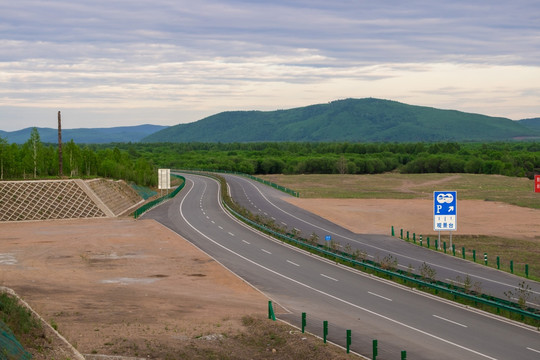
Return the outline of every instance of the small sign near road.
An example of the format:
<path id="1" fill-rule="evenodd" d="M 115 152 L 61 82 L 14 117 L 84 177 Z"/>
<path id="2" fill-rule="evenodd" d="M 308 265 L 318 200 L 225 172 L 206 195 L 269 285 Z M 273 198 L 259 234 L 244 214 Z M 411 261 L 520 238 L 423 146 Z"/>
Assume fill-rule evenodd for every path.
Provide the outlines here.
<path id="1" fill-rule="evenodd" d="M 453 231 L 457 230 L 457 191 L 434 191 L 433 197 L 434 203 L 434 231 Z"/>
<path id="2" fill-rule="evenodd" d="M 170 169 L 158 169 L 158 189 L 170 189 Z"/>
<path id="3" fill-rule="evenodd" d="M 326 235 L 325 237 L 325 241 L 331 241 L 331 235 Z"/>
<path id="4" fill-rule="evenodd" d="M 540 193 L 540 175 L 535 175 L 535 192 L 536 192 Z"/>

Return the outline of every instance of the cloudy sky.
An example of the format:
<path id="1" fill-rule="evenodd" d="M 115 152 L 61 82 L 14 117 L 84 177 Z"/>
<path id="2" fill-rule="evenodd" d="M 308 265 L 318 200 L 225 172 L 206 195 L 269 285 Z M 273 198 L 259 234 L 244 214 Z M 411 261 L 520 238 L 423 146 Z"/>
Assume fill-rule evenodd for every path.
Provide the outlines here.
<path id="1" fill-rule="evenodd" d="M 57 127 L 57 111 L 61 110 L 63 128 L 124 126 L 148 123 L 166 125 L 191 122 L 225 110 L 267 110 L 284 109 L 348 98 L 376 97 L 414 104 L 519 119 L 540 116 L 540 3 L 536 0 L 443 0 L 388 0 L 374 1 L 352 0 L 250 0 L 19 0 L 15 1 L 1 0 L 0 8 L 0 130 L 11 131 L 31 126 Z"/>

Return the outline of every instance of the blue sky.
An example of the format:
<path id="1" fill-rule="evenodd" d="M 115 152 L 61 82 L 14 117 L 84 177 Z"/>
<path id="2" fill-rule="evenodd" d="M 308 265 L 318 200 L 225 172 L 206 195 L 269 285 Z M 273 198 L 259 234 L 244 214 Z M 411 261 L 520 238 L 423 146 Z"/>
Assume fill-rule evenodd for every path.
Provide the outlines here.
<path id="1" fill-rule="evenodd" d="M 57 110 L 62 111 L 63 128 L 123 126 L 147 123 L 167 125 L 190 122 L 226 110 L 269 110 L 284 109 L 348 98 L 376 97 L 414 104 L 519 119 L 540 116 L 540 3 L 536 1 L 473 1 L 411 1 L 309 0 L 287 1 L 200 0 L 194 1 L 172 0 L 23 0 L 11 1 L 3 0 L 0 7 L 0 130 L 10 131 L 32 126 L 56 128 Z"/>

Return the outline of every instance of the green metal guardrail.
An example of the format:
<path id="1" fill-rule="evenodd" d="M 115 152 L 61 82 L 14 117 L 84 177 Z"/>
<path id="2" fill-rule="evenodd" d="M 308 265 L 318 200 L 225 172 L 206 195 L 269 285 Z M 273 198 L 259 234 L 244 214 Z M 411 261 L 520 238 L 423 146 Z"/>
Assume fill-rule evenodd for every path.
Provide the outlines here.
<path id="1" fill-rule="evenodd" d="M 235 172 L 223 170 L 209 169 L 174 169 L 171 171 L 184 172 L 208 172 L 229 174 L 243 176 L 272 187 L 276 189 L 291 195 L 295 197 L 299 197 L 299 192 L 290 189 L 285 187 L 263 179 L 247 174 L 239 172 Z"/>
<path id="2" fill-rule="evenodd" d="M 173 192 L 150 202 L 145 204 L 134 211 L 133 215 L 136 220 L 139 217 L 147 211 L 163 202 L 164 201 L 174 197 L 175 196 L 182 190 L 185 185 L 185 178 L 182 176 L 174 174 L 171 175 L 174 176 L 183 180 L 182 184 L 177 187 Z"/>
<path id="3" fill-rule="evenodd" d="M 514 306 L 512 302 L 494 297 L 478 296 L 464 292 L 459 286 L 438 281 L 432 282 L 428 282 L 421 279 L 419 275 L 411 274 L 404 274 L 400 271 L 393 271 L 379 267 L 376 263 L 369 260 L 358 261 L 344 254 L 327 250 L 321 245 L 312 245 L 283 234 L 279 233 L 242 216 L 232 209 L 224 202 L 223 204 L 225 208 L 241 220 L 277 238 L 292 244 L 298 247 L 310 250 L 321 255 L 332 258 L 357 267 L 361 267 L 386 276 L 390 278 L 396 278 L 401 280 L 405 283 L 409 282 L 415 284 L 421 288 L 426 288 L 432 290 L 437 294 L 440 292 L 450 295 L 455 299 L 459 298 L 473 302 L 483 304 L 495 308 L 499 314 L 501 310 L 521 316 L 522 319 L 528 318 L 537 322 L 540 324 L 540 312 L 534 309 L 524 309 Z"/>

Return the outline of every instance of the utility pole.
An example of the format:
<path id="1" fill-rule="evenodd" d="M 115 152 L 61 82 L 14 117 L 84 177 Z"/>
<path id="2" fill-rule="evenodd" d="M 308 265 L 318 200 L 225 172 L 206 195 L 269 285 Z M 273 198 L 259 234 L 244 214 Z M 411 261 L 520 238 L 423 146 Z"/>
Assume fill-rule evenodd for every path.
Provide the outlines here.
<path id="1" fill-rule="evenodd" d="M 61 129 L 61 113 L 62 112 L 58 111 L 58 146 L 59 166 L 59 176 L 62 177 L 63 175 L 63 163 L 62 148 Z"/>

